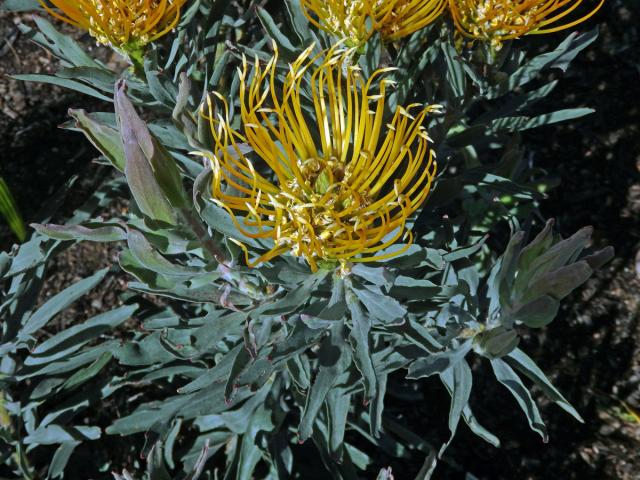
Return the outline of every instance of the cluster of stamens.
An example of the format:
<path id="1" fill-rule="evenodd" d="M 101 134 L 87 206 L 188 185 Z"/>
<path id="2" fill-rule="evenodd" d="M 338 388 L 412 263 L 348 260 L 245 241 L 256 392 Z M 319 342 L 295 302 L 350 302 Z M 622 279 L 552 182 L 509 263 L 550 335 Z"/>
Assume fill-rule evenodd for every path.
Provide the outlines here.
<path id="1" fill-rule="evenodd" d="M 451 13 L 458 29 L 462 34 L 470 38 L 490 42 L 496 49 L 500 49 L 504 41 L 521 37 L 528 34 L 536 34 L 549 33 L 573 27 L 594 15 L 605 1 L 599 0 L 598 4 L 585 15 L 567 23 L 562 22 L 582 4 L 584 0 L 449 0 Z"/>
<path id="2" fill-rule="evenodd" d="M 416 31 L 435 21 L 445 10 L 447 0 L 301 0 L 303 11 L 311 23 L 322 29 L 345 39 L 354 46 L 362 46 L 377 30 L 386 41 L 395 41 Z"/>
<path id="3" fill-rule="evenodd" d="M 427 197 L 436 171 L 435 154 L 429 147 L 429 138 L 423 125 L 426 115 L 438 107 L 415 104 L 398 108 L 388 123 L 384 124 L 386 91 L 391 82 L 381 77 L 391 69 L 380 69 L 367 79 L 353 63 L 354 50 L 337 46 L 313 56 L 311 47 L 290 65 L 281 91 L 275 89 L 277 54 L 265 66 L 256 60 L 250 77 L 246 59 L 240 75 L 240 114 L 245 132 L 241 133 L 231 127 L 226 99 L 217 93 L 213 95 L 224 107 L 224 113 L 218 113 L 212 98 L 202 114 L 209 120 L 215 143 L 214 153 L 202 153 L 211 160 L 213 173 L 212 199 L 227 211 L 243 236 L 273 242 L 266 253 L 255 259 L 250 259 L 241 239 L 235 239 L 245 250 L 248 265 L 255 265 L 287 252 L 305 258 L 314 271 L 320 261 L 360 262 L 382 260 L 402 253 L 413 241 L 406 222 Z M 403 238 L 406 244 L 395 248 L 389 248 Z M 310 96 L 311 104 L 304 101 L 303 94 Z M 248 145 L 255 155 L 246 154 Z"/>
<path id="4" fill-rule="evenodd" d="M 174 28 L 180 17 L 180 9 L 187 0 L 40 0 L 41 4 L 54 16 L 66 22 L 87 30 L 100 43 L 110 45 L 118 49 L 126 49 L 132 47 L 139 47 L 155 40 Z M 59 13 L 50 7 L 47 1 L 61 12 Z"/>

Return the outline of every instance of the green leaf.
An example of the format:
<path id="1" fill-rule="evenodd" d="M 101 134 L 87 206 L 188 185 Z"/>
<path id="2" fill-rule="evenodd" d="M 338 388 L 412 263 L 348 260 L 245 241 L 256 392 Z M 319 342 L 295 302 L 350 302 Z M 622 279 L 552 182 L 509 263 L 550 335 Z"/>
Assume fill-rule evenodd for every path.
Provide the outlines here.
<path id="1" fill-rule="evenodd" d="M 582 260 L 586 262 L 593 270 L 600 268 L 613 259 L 615 255 L 615 250 L 613 247 L 609 246 L 594 253 L 590 255 L 583 257 Z"/>
<path id="2" fill-rule="evenodd" d="M 444 261 L 451 263 L 459 260 L 468 258 L 480 251 L 483 246 L 488 238 L 488 235 L 485 235 L 474 244 L 470 246 L 466 246 L 455 249 L 448 253 L 443 256 Z"/>
<path id="3" fill-rule="evenodd" d="M 528 245 L 523 248 L 518 257 L 517 267 L 519 271 L 528 271 L 533 261 L 549 248 L 553 241 L 553 237 L 552 228 L 554 224 L 554 220 L 550 220 L 546 222 L 545 226 L 539 234 Z"/>
<path id="4" fill-rule="evenodd" d="M 417 379 L 431 376 L 435 374 L 441 374 L 453 368 L 463 360 L 472 347 L 472 341 L 466 341 L 454 349 L 442 352 L 431 354 L 425 357 L 416 359 L 410 366 L 407 374 L 407 378 L 412 379 Z"/>
<path id="5" fill-rule="evenodd" d="M 58 240 L 90 241 L 104 243 L 126 240 L 127 236 L 125 231 L 120 226 L 104 226 L 104 224 L 95 222 L 82 225 L 66 225 L 44 224 L 30 224 L 36 231 L 50 238 Z"/>
<path id="6" fill-rule="evenodd" d="M 88 55 L 85 51 L 70 35 L 59 32 L 50 22 L 43 18 L 35 15 L 33 19 L 41 33 L 51 42 L 57 51 L 55 53 L 63 59 L 68 61 L 75 66 L 100 67 L 102 66 Z"/>
<path id="7" fill-rule="evenodd" d="M 131 340 L 123 344 L 113 351 L 114 355 L 122 365 L 135 366 L 152 365 L 156 363 L 169 363 L 180 358 L 163 346 L 161 339 L 162 332 L 157 331 L 149 335 L 145 336 L 139 340 Z"/>
<path id="8" fill-rule="evenodd" d="M 447 69 L 447 73 L 446 77 L 447 81 L 447 85 L 452 91 L 454 98 L 460 98 L 464 96 L 467 89 L 466 75 L 462 60 L 452 43 L 446 42 L 441 43 L 441 47 L 446 63 Z"/>
<path id="9" fill-rule="evenodd" d="M 176 104 L 176 99 L 178 92 L 176 87 L 162 72 L 158 64 L 157 50 L 153 49 L 148 49 L 144 58 L 144 70 L 147 84 L 150 92 L 154 99 L 166 107 L 173 109 Z"/>
<path id="10" fill-rule="evenodd" d="M 212 230 L 222 233 L 227 237 L 242 241 L 246 245 L 262 249 L 263 245 L 254 239 L 244 236 L 234 223 L 229 213 L 222 208 L 214 204 L 211 198 L 210 188 L 212 172 L 210 167 L 208 166 L 199 174 L 194 183 L 193 190 L 193 202 L 200 217 Z M 243 154 L 252 151 L 248 145 L 241 144 L 237 145 Z M 252 231 L 250 227 L 246 227 L 248 231 Z"/>
<path id="11" fill-rule="evenodd" d="M 106 429 L 106 433 L 110 435 L 128 435 L 136 433 L 148 431 L 152 426 L 158 422 L 165 422 L 171 419 L 177 411 L 185 407 L 188 403 L 194 399 L 195 395 L 184 395 L 165 398 L 164 401 L 158 404 L 144 404 L 140 406 L 132 413 L 128 415 L 114 419 L 113 423 Z"/>
<path id="12" fill-rule="evenodd" d="M 370 433 L 375 437 L 379 437 L 381 433 L 383 421 L 384 403 L 388 380 L 388 375 L 386 372 L 382 372 L 380 367 L 376 368 L 375 363 L 373 368 L 377 370 L 376 383 L 377 385 L 375 398 L 370 403 L 369 413 L 371 421 L 370 422 Z"/>
<path id="13" fill-rule="evenodd" d="M 463 410 L 462 414 L 465 422 L 469 427 L 473 433 L 484 440 L 488 443 L 497 448 L 501 447 L 500 446 L 500 440 L 493 434 L 481 425 L 478 422 L 470 407 L 467 405 Z"/>
<path id="14" fill-rule="evenodd" d="M 74 80 L 55 77 L 56 76 L 37 74 L 22 74 L 20 75 L 13 75 L 12 78 L 22 81 L 35 82 L 56 85 L 91 96 L 104 101 L 111 102 L 112 99 L 84 83 Z"/>
<path id="15" fill-rule="evenodd" d="M 355 363 L 363 378 L 364 390 L 365 398 L 369 401 L 376 397 L 377 389 L 377 379 L 371 355 L 370 344 L 371 319 L 367 316 L 365 316 L 358 300 L 350 290 L 346 295 L 346 299 L 349 310 L 351 314 L 352 327 L 350 335 L 350 339 L 353 345 Z"/>
<path id="16" fill-rule="evenodd" d="M 152 448 L 148 456 L 147 471 L 148 480 L 172 480 L 171 476 L 167 470 L 164 461 L 162 443 L 158 442 Z"/>
<path id="17" fill-rule="evenodd" d="M 186 198 L 180 173 L 174 160 L 156 139 L 152 137 L 146 125 L 139 117 L 125 93 L 125 85 L 122 81 L 117 84 L 115 95 L 115 104 L 118 121 L 121 132 L 126 160 L 125 173 L 130 188 L 136 203 L 143 213 L 153 219 L 165 222 L 174 225 L 178 222 L 176 209 L 187 208 Z"/>
<path id="18" fill-rule="evenodd" d="M 92 364 L 75 372 L 72 376 L 68 378 L 62 386 L 60 390 L 70 390 L 84 383 L 98 375 L 103 368 L 107 365 L 113 356 L 113 353 L 109 352 L 103 352 L 101 356 L 96 359 Z"/>
<path id="19" fill-rule="evenodd" d="M 523 323 L 530 328 L 543 328 L 553 321 L 556 316 L 561 303 L 550 295 L 545 295 L 524 305 L 508 316 L 512 319 Z"/>
<path id="20" fill-rule="evenodd" d="M 401 325 L 397 326 L 388 327 L 389 331 L 395 334 L 404 336 L 410 343 L 419 347 L 429 354 L 432 354 L 442 352 L 444 348 L 433 336 L 427 328 L 414 319 L 409 318 L 409 321 Z"/>
<path id="21" fill-rule="evenodd" d="M 395 476 L 394 478 L 391 467 L 387 467 L 389 468 L 385 468 L 381 469 L 376 478 L 376 480 L 394 480 Z"/>
<path id="22" fill-rule="evenodd" d="M 558 300 L 565 298 L 568 295 L 576 288 L 588 280 L 593 273 L 592 269 L 586 261 L 581 261 L 547 273 L 541 276 L 530 284 L 528 289 L 521 300 L 523 303 L 528 302 L 541 296 L 547 294 Z"/>
<path id="23" fill-rule="evenodd" d="M 520 285 L 524 286 L 530 284 L 530 281 L 534 281 L 546 273 L 559 269 L 577 258 L 589 242 L 593 233 L 593 227 L 585 227 L 570 237 L 557 243 L 533 260 L 525 276 L 526 282 L 523 281 Z"/>
<path id="24" fill-rule="evenodd" d="M 327 303 L 320 302 L 312 303 L 309 308 L 305 310 L 302 319 L 306 324 L 312 328 L 317 328 L 322 329 L 330 327 L 333 321 L 340 320 L 345 316 L 347 309 L 345 294 L 345 282 L 338 273 L 334 273 L 332 277 L 331 297 Z"/>
<path id="25" fill-rule="evenodd" d="M 419 300 L 429 300 L 441 292 L 442 288 L 429 280 L 417 279 L 411 277 L 399 275 L 395 280 L 392 288 L 390 292 L 391 296 L 395 298 L 405 298 L 410 301 Z"/>
<path id="26" fill-rule="evenodd" d="M 43 428 L 39 428 L 24 438 L 25 445 L 50 445 L 74 442 L 79 442 L 87 440 L 97 440 L 101 435 L 101 431 L 99 427 L 80 426 L 70 426 L 66 427 L 55 425 L 49 425 Z"/>
<path id="27" fill-rule="evenodd" d="M 299 40 L 298 45 L 310 45 L 312 41 L 312 36 L 310 32 L 310 26 L 308 20 L 303 13 L 302 7 L 299 0 L 286 0 L 285 4 L 290 21 L 290 23 Z"/>
<path id="28" fill-rule="evenodd" d="M 108 269 L 104 269 L 98 271 L 93 275 L 76 283 L 57 294 L 46 302 L 28 319 L 20 333 L 19 338 L 24 341 L 31 335 L 46 325 L 52 318 L 96 286 L 104 279 Z"/>
<path id="29" fill-rule="evenodd" d="M 370 267 L 366 266 L 361 263 L 357 263 L 352 268 L 350 272 L 368 281 L 377 286 L 385 288 L 387 291 L 394 283 L 395 277 L 387 267 Z"/>
<path id="30" fill-rule="evenodd" d="M 273 19 L 266 10 L 258 6 L 256 10 L 257 15 L 264 28 L 272 39 L 275 41 L 282 53 L 285 60 L 292 60 L 296 58 L 298 54 L 298 49 L 293 45 L 288 37 L 281 32 Z"/>
<path id="31" fill-rule="evenodd" d="M 404 317 L 408 311 L 404 307 L 395 299 L 382 293 L 378 288 L 360 288 L 354 286 L 353 291 L 372 316 L 386 325 L 400 324 L 404 322 Z"/>
<path id="32" fill-rule="evenodd" d="M 17 253 L 12 259 L 9 268 L 4 273 L 4 278 L 9 278 L 25 272 L 40 265 L 46 260 L 47 253 L 45 253 L 46 243 L 44 246 L 45 239 L 39 236 L 33 236 L 30 240 L 20 245 Z"/>
<path id="33" fill-rule="evenodd" d="M 250 298 L 240 293 L 232 291 L 230 292 L 223 287 L 215 285 L 203 285 L 195 287 L 187 285 L 188 282 L 181 284 L 165 285 L 154 286 L 139 282 L 129 282 L 130 289 L 146 293 L 154 293 L 158 295 L 173 299 L 196 303 L 206 303 L 219 304 L 224 300 L 225 305 L 236 307 L 250 305 L 253 303 Z M 127 267 L 123 266 L 126 271 L 133 274 Z"/>
<path id="34" fill-rule="evenodd" d="M 441 457 L 446 449 L 450 444 L 455 436 L 459 422 L 465 408 L 468 404 L 472 387 L 472 373 L 470 368 L 466 361 L 462 360 L 453 365 L 452 368 L 445 370 L 439 374 L 451 397 L 451 401 L 449 415 L 448 423 L 451 434 L 449 440 L 440 448 L 439 457 Z"/>
<path id="35" fill-rule="evenodd" d="M 115 168 L 124 173 L 126 161 L 120 132 L 108 125 L 94 118 L 84 110 L 80 109 L 79 110 L 69 109 L 69 115 L 76 121 L 75 128 L 83 132 L 96 149 L 98 149 L 111 163 Z"/>
<path id="36" fill-rule="evenodd" d="M 503 130 L 510 132 L 519 132 L 543 126 L 583 117 L 591 114 L 596 111 L 590 108 L 572 108 L 570 109 L 565 109 L 533 117 L 520 116 L 516 117 L 506 117 L 493 121 L 490 125 L 491 130 L 497 132 Z"/>
<path id="37" fill-rule="evenodd" d="M 507 80 L 489 93 L 488 98 L 495 98 L 515 90 L 536 78 L 541 71 L 547 68 L 557 68 L 566 71 L 570 63 L 578 54 L 592 43 L 597 38 L 598 34 L 597 29 L 582 34 L 574 33 L 570 34 L 554 51 L 547 52 L 534 58 L 514 72 Z"/>
<path id="38" fill-rule="evenodd" d="M 241 336 L 243 326 L 246 324 L 247 314 L 243 312 L 233 312 L 220 317 L 218 312 L 214 312 L 203 318 L 203 326 L 197 329 L 193 334 L 195 341 L 195 346 L 201 354 L 213 352 L 217 349 L 217 344 L 227 337 Z"/>
<path id="39" fill-rule="evenodd" d="M 19 12 L 28 11 L 32 11 L 42 9 L 41 5 L 38 0 L 5 0 L 2 4 L 2 9 L 9 11 Z"/>
<path id="40" fill-rule="evenodd" d="M 73 452 L 80 442 L 72 441 L 63 443 L 56 449 L 48 469 L 48 478 L 54 478 L 63 477 L 65 468 Z"/>
<path id="41" fill-rule="evenodd" d="M 506 357 L 502 359 L 526 376 L 536 384 L 550 399 L 580 422 L 584 423 L 583 419 L 580 415 L 574 408 L 552 384 L 546 376 L 529 356 L 519 349 L 516 349 Z"/>
<path id="42" fill-rule="evenodd" d="M 344 445 L 344 438 L 347 420 L 351 403 L 351 395 L 339 389 L 333 389 L 328 394 L 326 399 L 329 421 L 329 446 L 332 457 L 339 462 L 342 460 Z"/>
<path id="43" fill-rule="evenodd" d="M 502 326 L 501 326 L 485 331 L 476 336 L 474 340 L 474 346 L 479 353 L 490 358 L 499 358 L 506 355 L 515 349 L 519 342 L 519 336 L 515 330 Z"/>
<path id="44" fill-rule="evenodd" d="M 74 79 L 79 81 L 83 81 L 96 88 L 106 93 L 110 93 L 118 77 L 111 71 L 100 67 L 90 66 L 77 66 L 75 67 L 59 68 L 56 72 L 56 77 L 63 78 Z"/>
<path id="45" fill-rule="evenodd" d="M 498 381 L 504 385 L 512 394 L 523 411 L 526 415 L 530 426 L 533 430 L 539 433 L 545 443 L 549 440 L 546 427 L 540 415 L 538 408 L 531 395 L 520 379 L 507 363 L 499 359 L 491 359 L 491 365 Z"/>
<path id="46" fill-rule="evenodd" d="M 31 355 L 25 359 L 25 365 L 35 365 L 49 362 L 70 354 L 76 351 L 84 345 L 105 333 L 111 331 L 129 319 L 137 309 L 137 305 L 124 306 L 102 314 L 98 315 L 83 323 L 75 325 L 65 329 L 36 346 L 31 352 Z"/>
<path id="47" fill-rule="evenodd" d="M 174 455 L 174 451 L 175 443 L 180 433 L 181 427 L 183 423 L 181 418 L 177 418 L 174 422 L 172 427 L 170 431 L 167 435 L 165 445 L 163 451 L 163 456 L 166 463 L 170 469 L 175 469 Z"/>
<path id="48" fill-rule="evenodd" d="M 295 311 L 309 300 L 316 287 L 324 280 L 330 271 L 322 269 L 313 274 L 298 287 L 291 291 L 281 299 L 267 306 L 263 309 L 256 310 L 252 316 L 258 313 L 265 315 L 283 315 Z"/>
<path id="49" fill-rule="evenodd" d="M 306 402 L 303 410 L 298 429 L 298 436 L 300 441 L 304 441 L 311 437 L 315 420 L 329 392 L 339 379 L 340 375 L 351 365 L 351 355 L 344 339 L 344 326 L 342 322 L 336 322 L 321 345 L 319 353 L 319 369 L 314 382 L 306 398 Z"/>
<path id="50" fill-rule="evenodd" d="M 129 229 L 127 237 L 127 242 L 132 254 L 140 263 L 144 267 L 152 271 L 166 276 L 191 277 L 196 276 L 198 273 L 205 274 L 201 269 L 190 267 L 176 265 L 172 263 L 155 250 L 151 244 L 145 237 L 143 233 L 134 229 Z"/>
<path id="51" fill-rule="evenodd" d="M 110 350 L 117 353 L 118 341 L 113 340 L 102 343 L 98 346 L 86 350 L 69 357 L 47 364 L 43 367 L 38 369 L 25 368 L 18 372 L 15 378 L 19 381 L 38 376 L 60 376 L 68 372 L 75 370 L 93 362 L 105 352 Z"/>
<path id="52" fill-rule="evenodd" d="M 274 362 L 279 362 L 286 361 L 291 358 L 300 358 L 302 353 L 308 349 L 319 343 L 326 330 L 320 329 L 316 329 L 308 327 L 303 319 L 296 319 L 288 336 L 274 345 L 272 355 Z"/>
<path id="53" fill-rule="evenodd" d="M 247 350 L 243 344 L 240 348 L 235 349 L 236 354 L 233 360 L 229 374 L 226 379 L 224 393 L 225 401 L 229 402 L 233 399 L 233 395 L 238 389 L 240 385 L 236 383 L 238 378 L 243 371 L 251 362 L 252 358 L 248 350 Z"/>
<path id="54" fill-rule="evenodd" d="M 224 380 L 226 382 L 231 373 L 232 368 L 241 349 L 244 349 L 244 345 L 239 344 L 217 361 L 216 365 L 186 385 L 177 390 L 182 394 L 190 394 L 211 386 L 213 384 Z"/>
<path id="55" fill-rule="evenodd" d="M 10 228 L 20 242 L 23 242 L 26 238 L 27 233 L 20 212 L 13 196 L 9 188 L 4 179 L 0 176 L 0 213 L 5 219 Z"/>

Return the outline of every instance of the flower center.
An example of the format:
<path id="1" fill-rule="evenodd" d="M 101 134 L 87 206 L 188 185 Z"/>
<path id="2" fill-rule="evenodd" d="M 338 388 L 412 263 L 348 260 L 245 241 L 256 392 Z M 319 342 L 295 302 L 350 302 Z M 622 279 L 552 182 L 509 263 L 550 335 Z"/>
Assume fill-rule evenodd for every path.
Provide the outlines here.
<path id="1" fill-rule="evenodd" d="M 358 231 L 363 229 L 368 223 L 367 218 L 373 219 L 371 213 L 362 214 L 362 209 L 374 201 L 367 193 L 359 192 L 350 185 L 352 178 L 352 168 L 336 157 L 332 156 L 327 159 L 313 158 L 297 161 L 303 184 L 296 176 L 286 183 L 287 190 L 283 190 L 274 197 L 276 210 L 281 212 L 279 220 L 275 216 L 269 220 L 277 222 L 280 227 L 278 241 L 290 245 L 294 254 L 299 255 L 310 252 L 303 252 L 299 245 L 303 244 L 316 256 L 322 258 L 332 257 L 325 247 L 333 247 L 342 242 L 350 242 L 360 235 Z M 324 242 L 316 242 L 319 237 Z"/>

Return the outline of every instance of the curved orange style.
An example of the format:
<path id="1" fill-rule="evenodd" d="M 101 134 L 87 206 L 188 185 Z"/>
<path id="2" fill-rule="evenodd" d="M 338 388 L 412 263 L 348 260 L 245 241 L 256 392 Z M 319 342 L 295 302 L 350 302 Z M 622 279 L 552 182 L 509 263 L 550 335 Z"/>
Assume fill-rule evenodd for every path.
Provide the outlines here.
<path id="1" fill-rule="evenodd" d="M 233 239 L 244 248 L 249 266 L 254 266 L 287 252 L 304 257 L 314 272 L 321 261 L 361 262 L 381 260 L 401 254 L 412 243 L 412 237 L 407 228 L 407 220 L 425 201 L 436 173 L 435 154 L 423 124 L 428 114 L 440 107 L 415 104 L 398 108 L 387 124 L 383 121 L 387 88 L 391 82 L 383 77 L 391 68 L 380 69 L 366 79 L 352 61 L 355 50 L 338 45 L 314 57 L 311 46 L 289 65 L 282 88 L 276 87 L 278 51 L 265 65 L 256 60 L 250 75 L 246 58 L 240 74 L 240 113 L 242 132 L 231 127 L 228 104 L 222 95 L 215 94 L 202 114 L 208 119 L 215 144 L 212 153 L 200 153 L 210 159 L 213 171 L 212 196 L 217 204 L 227 210 L 240 232 L 246 237 L 269 240 L 273 247 L 260 257 L 251 261 L 241 239 Z M 390 253 L 386 249 L 404 237 L 406 244 Z M 256 153 L 250 160 L 245 143 Z"/>
<path id="2" fill-rule="evenodd" d="M 110 45 L 117 48 L 139 47 L 151 42 L 164 35 L 176 26 L 180 18 L 180 10 L 187 0 L 39 0 L 43 7 L 53 16 L 70 24 L 86 30 L 101 43 Z"/>
<path id="3" fill-rule="evenodd" d="M 385 41 L 394 41 L 411 34 L 435 21 L 445 10 L 447 0 L 301 0 L 303 12 L 310 22 L 319 28 L 347 40 L 352 46 L 359 46 L 365 43 L 375 31 L 379 31 Z"/>
<path id="4" fill-rule="evenodd" d="M 591 18 L 602 6 L 605 0 L 599 0 L 597 5 L 583 16 L 573 20 L 568 20 L 569 16 L 585 1 L 581 0 L 449 0 L 450 9 L 457 29 L 465 36 L 469 38 L 489 41 L 498 48 L 503 41 L 514 39 L 529 34 L 544 34 L 571 28 Z"/>

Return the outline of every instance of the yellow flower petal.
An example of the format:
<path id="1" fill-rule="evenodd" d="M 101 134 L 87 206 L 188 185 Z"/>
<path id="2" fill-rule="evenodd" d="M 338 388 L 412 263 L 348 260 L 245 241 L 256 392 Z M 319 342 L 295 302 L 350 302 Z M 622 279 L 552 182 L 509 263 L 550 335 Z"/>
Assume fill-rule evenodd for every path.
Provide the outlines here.
<path id="1" fill-rule="evenodd" d="M 42 5 L 52 16 L 78 27 L 86 30 L 101 43 L 110 45 L 120 49 L 130 46 L 139 47 L 153 41 L 167 33 L 177 25 L 180 17 L 180 10 L 187 0 L 39 0 Z"/>
<path id="2" fill-rule="evenodd" d="M 314 271 L 321 260 L 362 262 L 382 259 L 402 253 L 402 248 L 391 254 L 381 252 L 402 238 L 413 239 L 406 231 L 406 221 L 425 201 L 436 173 L 436 162 L 423 126 L 426 116 L 440 107 L 412 105 L 405 108 L 399 107 L 388 124 L 383 121 L 388 82 L 378 80 L 376 88 L 373 80 L 387 71 L 379 70 L 366 80 L 358 69 L 349 68 L 353 51 L 337 45 L 315 57 L 309 48 L 291 64 L 281 86 L 276 86 L 277 52 L 267 64 L 256 61 L 250 76 L 248 63 L 244 63 L 240 89 L 241 132 L 232 129 L 227 101 L 219 95 L 214 95 L 223 106 L 217 109 L 210 98 L 209 113 L 202 113 L 210 123 L 214 143 L 208 156 L 213 167 L 212 196 L 231 215 L 236 226 L 246 237 L 272 240 L 274 247 L 259 259 L 246 260 L 251 267 L 286 252 L 304 257 Z M 250 159 L 236 143 L 246 142 L 257 156 Z"/>
<path id="3" fill-rule="evenodd" d="M 465 37 L 492 42 L 498 49 L 503 41 L 518 38 L 524 35 L 549 33 L 569 28 L 589 19 L 601 8 L 605 0 L 597 0 L 598 4 L 585 15 L 567 23 L 565 19 L 581 5 L 586 3 L 582 0 L 449 0 L 450 9 L 457 28 Z"/>
<path id="4" fill-rule="evenodd" d="M 359 46 L 365 43 L 375 31 L 379 31 L 386 41 L 394 41 L 411 34 L 435 21 L 443 12 L 446 7 L 447 0 L 301 0 L 303 11 L 311 23 L 321 29 L 345 39 L 354 46 Z"/>

